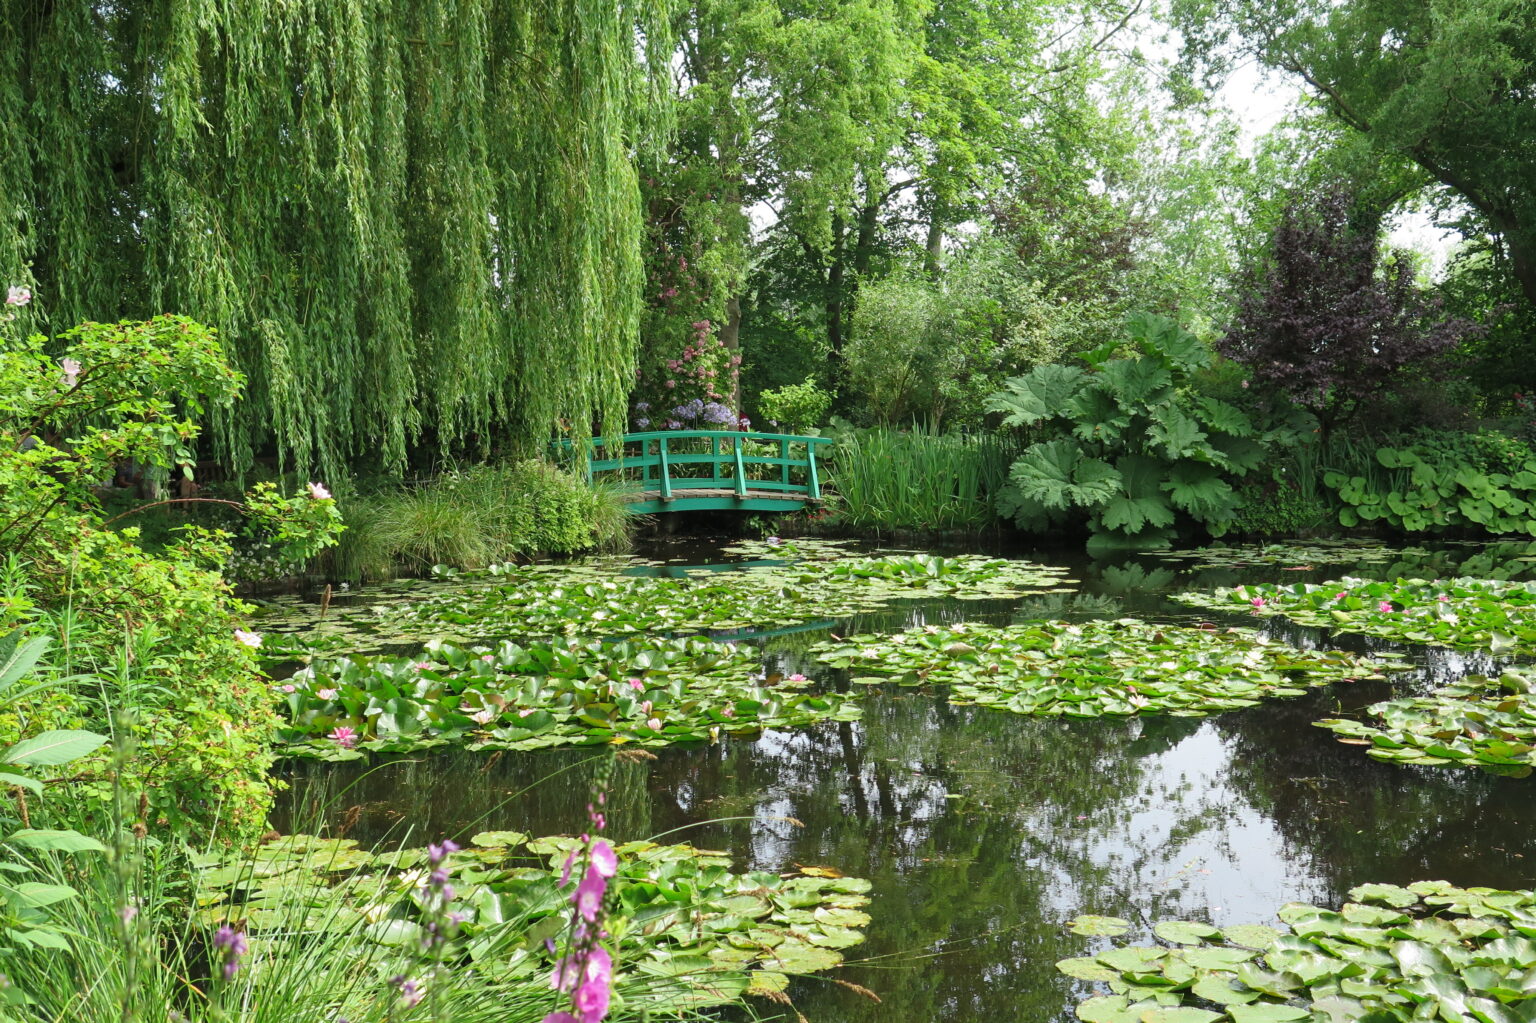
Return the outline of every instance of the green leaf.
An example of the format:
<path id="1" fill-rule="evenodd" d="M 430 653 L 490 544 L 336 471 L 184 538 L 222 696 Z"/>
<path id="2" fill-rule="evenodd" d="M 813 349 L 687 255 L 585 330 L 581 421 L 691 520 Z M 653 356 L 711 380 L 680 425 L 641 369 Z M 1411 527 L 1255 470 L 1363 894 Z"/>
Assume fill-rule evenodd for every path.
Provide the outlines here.
<path id="1" fill-rule="evenodd" d="M 1204 941 L 1218 936 L 1220 932 L 1217 928 L 1205 923 L 1181 921 L 1163 921 L 1154 926 L 1154 932 L 1158 937 L 1166 941 L 1188 945 L 1199 945 Z"/>
<path id="2" fill-rule="evenodd" d="M 1202 1009 L 1187 1007 L 1160 1008 L 1145 1010 L 1140 1017 L 1141 1023 L 1211 1023 L 1222 1018 L 1222 1013 Z"/>
<path id="3" fill-rule="evenodd" d="M 42 851 L 71 852 L 83 852 L 87 851 L 104 852 L 108 848 L 100 841 L 72 830 L 22 829 L 9 836 L 6 841 L 11 844 Z"/>
<path id="4" fill-rule="evenodd" d="M 1115 469 L 1120 474 L 1123 491 L 1106 503 L 1100 512 L 1100 522 L 1107 528 L 1135 535 L 1148 525 L 1160 528 L 1173 524 L 1174 512 L 1161 493 L 1160 485 L 1164 468 L 1153 459 L 1137 456 L 1125 456 L 1116 461 Z"/>
<path id="5" fill-rule="evenodd" d="M 33 766 L 55 766 L 78 759 L 98 749 L 108 741 L 106 736 L 84 730 L 58 730 L 45 732 L 15 744 L 0 754 L 0 762 Z"/>
<path id="6" fill-rule="evenodd" d="M 1054 363 L 1048 363 L 1034 367 L 1027 375 L 1006 379 L 1003 390 L 992 395 L 988 401 L 987 410 L 1006 413 L 1001 425 L 1006 427 L 1027 426 L 1061 414 L 1066 405 L 1082 386 L 1087 374 L 1080 368 Z"/>
<path id="7" fill-rule="evenodd" d="M 0 639 L 0 691 L 8 689 L 28 674 L 46 651 L 50 643 L 49 637 L 39 636 L 24 640 L 20 630 L 15 630 Z"/>
<path id="8" fill-rule="evenodd" d="M 1237 513 L 1238 501 L 1232 488 L 1221 476 L 1219 470 L 1212 466 L 1192 461 L 1182 461 L 1174 466 L 1162 488 L 1168 492 L 1174 505 L 1187 511 L 1198 519 L 1222 521 L 1232 518 Z"/>
<path id="9" fill-rule="evenodd" d="M 1143 412 L 1150 406 L 1167 401 L 1172 395 L 1172 377 L 1168 370 L 1152 359 L 1115 359 L 1104 363 L 1096 375 L 1096 380 L 1110 391 L 1119 405 L 1129 413 Z"/>
<path id="10" fill-rule="evenodd" d="M 1067 923 L 1067 927 L 1072 933 L 1088 936 L 1118 936 L 1127 932 L 1130 926 L 1129 922 L 1121 918 L 1087 914 L 1078 916 Z"/>
<path id="11" fill-rule="evenodd" d="M 1288 1021 L 1307 1020 L 1311 1018 L 1311 1011 L 1293 1006 L 1261 1002 L 1249 1004 L 1228 1006 L 1228 1011 L 1234 1023 L 1288 1023 Z"/>
<path id="12" fill-rule="evenodd" d="M 1054 441 L 1035 444 L 1010 469 L 1010 479 L 1024 497 L 1037 501 L 1045 508 L 1059 510 L 1074 506 L 1094 507 L 1111 499 L 1120 489 L 1120 477 L 1111 466 L 1098 459 L 1084 457 L 1075 442 L 1062 437 Z"/>

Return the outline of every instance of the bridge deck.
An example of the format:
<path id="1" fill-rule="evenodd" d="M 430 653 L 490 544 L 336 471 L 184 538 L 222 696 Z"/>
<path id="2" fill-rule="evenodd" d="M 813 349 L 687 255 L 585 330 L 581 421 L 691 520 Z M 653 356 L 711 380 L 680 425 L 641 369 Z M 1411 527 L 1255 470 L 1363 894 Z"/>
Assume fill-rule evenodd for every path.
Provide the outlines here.
<path id="1" fill-rule="evenodd" d="M 739 494 L 732 488 L 678 486 L 682 482 L 674 479 L 670 497 L 664 497 L 659 489 L 629 491 L 622 496 L 633 514 L 653 514 L 672 511 L 719 510 L 736 510 L 778 512 L 795 511 L 822 503 L 819 498 L 811 499 L 806 494 L 747 488 L 744 494 Z"/>

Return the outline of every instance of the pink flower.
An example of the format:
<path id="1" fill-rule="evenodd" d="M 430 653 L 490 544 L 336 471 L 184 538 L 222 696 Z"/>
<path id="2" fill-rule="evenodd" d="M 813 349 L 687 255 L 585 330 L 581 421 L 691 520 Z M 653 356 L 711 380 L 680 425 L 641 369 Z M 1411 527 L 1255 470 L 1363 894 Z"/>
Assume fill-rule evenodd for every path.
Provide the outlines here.
<path id="1" fill-rule="evenodd" d="M 32 300 L 32 294 L 29 289 L 23 286 L 9 286 L 5 304 L 9 306 L 18 307 L 26 305 Z"/>
<path id="2" fill-rule="evenodd" d="M 319 698 L 326 700 L 335 700 L 339 694 L 337 689 L 332 688 L 325 688 L 317 691 L 316 694 Z"/>
<path id="3" fill-rule="evenodd" d="M 616 874 L 618 867 L 618 859 L 612 847 L 605 840 L 598 840 L 593 846 L 591 852 L 591 862 L 593 867 L 603 878 L 611 878 Z"/>
<path id="4" fill-rule="evenodd" d="M 704 320 L 696 321 L 691 324 L 691 326 L 695 331 L 704 332 L 709 330 L 711 326 L 711 321 L 705 318 Z"/>
<path id="5" fill-rule="evenodd" d="M 679 360 L 674 359 L 672 360 L 668 360 L 666 364 L 669 370 L 675 372 L 680 368 L 681 364 Z"/>
<path id="6" fill-rule="evenodd" d="M 1334 600 L 1341 600 L 1346 598 L 1349 594 L 1349 590 L 1344 590 L 1337 593 Z"/>
<path id="7" fill-rule="evenodd" d="M 642 679 L 638 678 L 631 678 L 627 680 L 627 684 L 633 689 L 637 691 L 643 691 L 645 687 Z"/>
<path id="8" fill-rule="evenodd" d="M 481 725 L 488 724 L 495 716 L 494 711 L 488 708 L 485 708 L 470 715 L 470 719 Z"/>
<path id="9" fill-rule="evenodd" d="M 794 682 L 802 682 L 809 681 L 805 675 L 799 673 L 795 673 L 787 676 L 787 681 Z"/>
<path id="10" fill-rule="evenodd" d="M 659 718 L 652 717 L 647 720 L 646 725 L 650 730 L 657 731 L 661 731 L 662 723 Z"/>
<path id="11" fill-rule="evenodd" d="M 296 691 L 296 687 L 291 684 L 283 684 L 280 688 L 283 693 L 291 693 Z"/>
<path id="12" fill-rule="evenodd" d="M 338 726 L 327 736 L 343 748 L 349 749 L 355 746 L 358 740 L 358 736 L 355 730 L 348 726 Z"/>
<path id="13" fill-rule="evenodd" d="M 261 648 L 262 643 L 262 636 L 257 632 L 241 630 L 234 630 L 234 637 L 237 642 L 253 649 Z"/>
<path id="14" fill-rule="evenodd" d="M 1378 605 L 1377 612 L 1386 613 L 1392 612 L 1394 608 L 1391 602 L 1383 600 Z"/>
<path id="15" fill-rule="evenodd" d="M 669 379 L 665 381 L 664 386 L 668 389 L 675 389 L 676 385 L 676 379 Z"/>
<path id="16" fill-rule="evenodd" d="M 430 662 L 426 661 L 412 662 L 412 667 L 419 672 L 428 670 L 431 666 Z"/>
<path id="17" fill-rule="evenodd" d="M 66 357 L 60 360 L 60 366 L 63 372 L 62 383 L 67 388 L 74 387 L 83 368 L 81 362 L 72 358 Z"/>
<path id="18" fill-rule="evenodd" d="M 1450 601 L 1450 596 L 1442 594 L 1436 598 L 1438 602 L 1447 603 Z"/>
<path id="19" fill-rule="evenodd" d="M 564 1011 L 558 1011 L 547 1014 L 540 1023 L 582 1023 L 576 1017 L 569 1013 Z"/>
<path id="20" fill-rule="evenodd" d="M 570 878 L 572 869 L 578 852 L 578 849 L 572 849 L 564 861 L 561 876 L 558 883 L 561 888 L 568 883 Z"/>
<path id="21" fill-rule="evenodd" d="M 485 654 L 480 657 L 480 661 L 487 663 L 494 663 L 495 659 L 492 654 Z"/>
<path id="22" fill-rule="evenodd" d="M 599 945 L 594 945 L 590 950 L 587 958 L 585 974 L 588 981 L 600 982 L 604 984 L 611 984 L 613 975 L 612 966 L 612 958 L 605 948 Z"/>
<path id="23" fill-rule="evenodd" d="M 518 718 L 525 718 L 535 712 L 534 708 L 522 708 L 517 711 Z"/>
<path id="24" fill-rule="evenodd" d="M 573 1003 L 580 1014 L 580 1023 L 599 1023 L 606 1015 L 609 1007 L 610 991 L 607 984 L 597 980 L 590 980 L 578 988 L 573 998 Z"/>
<path id="25" fill-rule="evenodd" d="M 644 714 L 650 715 L 653 709 L 653 702 L 648 699 L 641 702 L 641 709 Z"/>
<path id="26" fill-rule="evenodd" d="M 607 881 L 598 871 L 595 866 L 589 866 L 572 899 L 579 915 L 588 923 L 594 922 L 607 888 Z"/>
<path id="27" fill-rule="evenodd" d="M 1253 607 L 1257 609 L 1265 606 L 1265 600 L 1261 597 L 1254 597 L 1250 602 Z"/>
<path id="28" fill-rule="evenodd" d="M 736 716 L 736 712 L 733 707 L 727 706 L 722 709 L 721 714 L 728 718 L 733 718 Z"/>
<path id="29" fill-rule="evenodd" d="M 664 300 L 673 298 L 678 295 L 678 289 L 675 287 L 668 287 L 659 294 L 659 297 Z"/>
<path id="30" fill-rule="evenodd" d="M 324 485 L 318 482 L 308 482 L 308 488 L 311 499 L 322 500 L 331 499 L 332 495 Z"/>

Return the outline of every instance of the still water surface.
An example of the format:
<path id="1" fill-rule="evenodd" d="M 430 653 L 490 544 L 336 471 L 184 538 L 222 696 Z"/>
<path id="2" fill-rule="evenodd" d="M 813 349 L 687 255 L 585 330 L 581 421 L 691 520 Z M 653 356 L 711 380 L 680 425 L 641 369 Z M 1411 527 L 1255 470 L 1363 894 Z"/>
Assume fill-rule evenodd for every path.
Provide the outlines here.
<path id="1" fill-rule="evenodd" d="M 867 942 L 845 951 L 850 964 L 833 975 L 877 993 L 880 1003 L 820 976 L 796 981 L 789 993 L 812 1023 L 968 1023 L 972 1021 L 1067 1021 L 1087 985 L 1056 973 L 1054 962 L 1101 948 L 1104 940 L 1070 934 L 1061 923 L 1082 912 L 1120 916 L 1135 922 L 1129 938 L 1146 940 L 1158 919 L 1269 923 L 1284 902 L 1338 903 L 1355 884 L 1429 879 L 1508 888 L 1536 887 L 1536 779 L 1507 779 L 1469 771 L 1379 764 L 1310 723 L 1400 692 L 1425 691 L 1463 673 L 1494 668 L 1488 659 L 1440 650 L 1413 650 L 1417 670 L 1384 682 L 1339 686 L 1207 719 L 1052 720 L 947 704 L 941 694 L 892 687 L 868 692 L 863 720 L 661 752 L 654 760 L 619 765 L 608 826 L 617 840 L 658 837 L 729 851 L 740 870 L 823 865 L 873 881 Z M 283 831 L 345 822 L 363 843 L 510 828 L 539 834 L 570 833 L 584 815 L 590 752 L 416 755 L 371 765 L 298 763 L 285 769 L 291 787 L 276 823 Z M 1057 552 L 1010 553 L 1072 567 L 1080 594 L 1013 602 L 911 602 L 892 612 L 838 623 L 831 632 L 888 631 L 932 620 L 1126 616 L 1192 622 L 1210 617 L 1168 601 L 1171 591 L 1252 581 L 1312 581 L 1382 569 L 1342 565 L 1295 573 L 1280 566 L 1181 570 L 1177 562 L 1149 560 L 1105 567 Z M 826 629 L 767 639 L 763 656 L 779 669 L 842 684 L 803 653 Z M 659 545 L 645 555 L 674 565 L 723 561 L 708 542 Z M 1300 645 L 1327 644 L 1324 636 L 1269 620 L 1272 632 Z M 1356 650 L 1392 646 L 1343 636 L 1336 645 Z"/>

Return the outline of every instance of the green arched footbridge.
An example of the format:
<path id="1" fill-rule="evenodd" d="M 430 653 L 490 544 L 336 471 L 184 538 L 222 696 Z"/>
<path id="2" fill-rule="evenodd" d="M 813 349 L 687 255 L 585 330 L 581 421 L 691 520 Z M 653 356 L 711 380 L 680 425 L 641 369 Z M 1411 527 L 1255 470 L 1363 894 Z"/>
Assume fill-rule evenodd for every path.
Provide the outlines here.
<path id="1" fill-rule="evenodd" d="M 822 500 L 816 446 L 830 443 L 827 438 L 737 431 L 673 430 L 630 433 L 616 440 L 594 438 L 586 456 L 586 474 L 593 482 L 612 481 L 624 490 L 628 510 L 633 514 L 704 510 L 736 510 L 766 512 L 791 512 L 819 504 Z"/>

